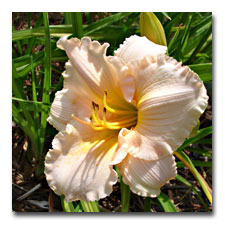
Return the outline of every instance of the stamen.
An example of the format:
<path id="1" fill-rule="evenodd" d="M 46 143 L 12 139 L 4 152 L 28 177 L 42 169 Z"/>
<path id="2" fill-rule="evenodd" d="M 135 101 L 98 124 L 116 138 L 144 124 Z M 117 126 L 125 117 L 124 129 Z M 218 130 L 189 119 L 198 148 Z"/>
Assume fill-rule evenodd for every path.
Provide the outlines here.
<path id="1" fill-rule="evenodd" d="M 104 108 L 103 115 L 103 121 L 105 126 L 110 129 L 120 129 L 124 127 L 128 127 L 132 126 L 136 124 L 136 118 L 134 117 L 135 118 L 130 118 L 121 122 L 107 122 L 106 117 L 106 108 Z"/>
<path id="2" fill-rule="evenodd" d="M 107 98 L 106 100 L 107 96 L 107 92 L 105 91 L 104 90 L 103 104 L 104 106 L 109 112 L 117 114 L 132 114 L 130 113 L 134 114 L 132 113 L 136 114 L 138 112 L 136 111 L 121 110 L 114 109 L 110 107 L 107 103 Z"/>
<path id="3" fill-rule="evenodd" d="M 103 123 L 99 116 L 99 105 L 97 104 L 95 104 L 95 115 L 97 120 L 99 124 L 103 125 Z"/>
<path id="4" fill-rule="evenodd" d="M 90 125 L 91 123 L 80 119 L 73 114 L 72 113 L 72 118 L 81 123 L 86 125 Z"/>
<path id="5" fill-rule="evenodd" d="M 99 122 L 97 118 L 96 117 L 95 113 L 95 109 L 93 106 L 91 109 L 91 120 L 98 124 L 99 124 Z"/>
<path id="6" fill-rule="evenodd" d="M 103 130 L 107 128 L 106 127 L 100 126 L 96 126 L 96 123 L 95 125 L 91 119 L 91 123 L 90 124 L 93 129 L 97 131 Z"/>

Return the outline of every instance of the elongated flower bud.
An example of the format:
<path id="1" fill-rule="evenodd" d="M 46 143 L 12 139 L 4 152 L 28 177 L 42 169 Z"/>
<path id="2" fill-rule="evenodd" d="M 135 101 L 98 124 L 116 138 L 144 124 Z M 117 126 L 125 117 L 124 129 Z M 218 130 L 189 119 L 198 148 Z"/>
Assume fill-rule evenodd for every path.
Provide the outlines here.
<path id="1" fill-rule="evenodd" d="M 167 46 L 167 44 L 164 30 L 162 25 L 158 19 L 153 12 L 141 12 L 140 17 L 140 30 L 141 36 L 146 36 L 148 39 L 157 44 Z"/>

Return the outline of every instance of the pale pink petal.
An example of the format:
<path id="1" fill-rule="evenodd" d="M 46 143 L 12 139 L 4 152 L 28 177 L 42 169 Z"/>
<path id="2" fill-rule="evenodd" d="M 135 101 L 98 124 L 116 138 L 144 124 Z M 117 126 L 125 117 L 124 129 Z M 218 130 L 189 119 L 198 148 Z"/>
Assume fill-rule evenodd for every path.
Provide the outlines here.
<path id="1" fill-rule="evenodd" d="M 128 128 L 122 128 L 119 133 L 118 138 L 118 145 L 117 150 L 115 154 L 112 162 L 110 163 L 113 165 L 119 164 L 127 155 L 129 153 L 135 153 L 137 150 L 138 152 L 138 147 L 139 143 L 137 142 L 138 140 L 135 135 L 135 132 L 132 131 L 127 129 Z"/>
<path id="2" fill-rule="evenodd" d="M 79 124 L 68 124 L 65 131 L 59 133 L 53 141 L 53 149 L 47 153 L 45 163 L 45 172 L 48 183 L 52 190 L 59 195 L 65 195 L 66 201 L 73 201 L 77 200 L 90 201 L 98 200 L 107 196 L 112 192 L 112 185 L 117 182 L 117 175 L 110 164 L 116 148 L 117 140 L 115 133 L 107 131 L 103 132 L 94 131 L 90 126 Z"/>
<path id="3" fill-rule="evenodd" d="M 136 36 L 138 35 L 133 35 L 125 40 L 123 44 L 120 45 L 120 48 L 115 51 L 115 55 L 122 58 L 126 63 L 132 62 L 132 61 L 136 60 L 141 59 L 146 56 L 156 57 L 158 55 L 164 53 L 166 53 L 167 49 L 167 47 L 166 46 L 162 46 L 154 43 L 149 40 L 144 36 L 145 37 Z"/>
<path id="4" fill-rule="evenodd" d="M 154 63 L 148 63 L 148 58 L 132 63 L 130 66 L 136 82 L 136 88 L 135 99 L 137 100 L 138 116 L 138 123 L 134 130 L 139 144 L 139 152 L 135 152 L 134 156 L 150 160 L 153 160 L 169 154 L 173 151 L 177 149 L 190 134 L 193 128 L 195 127 L 200 116 L 204 111 L 207 105 L 208 97 L 203 83 L 196 74 L 187 67 L 182 67 L 180 63 L 173 59 L 164 55 L 160 55 Z"/>
<path id="5" fill-rule="evenodd" d="M 148 160 L 157 160 L 168 155 L 171 155 L 173 152 L 170 146 L 165 142 L 156 141 L 152 141 L 149 137 L 145 136 L 134 130 L 129 130 L 125 128 L 122 128 L 118 136 L 118 147 L 115 155 L 111 164 L 115 165 L 121 162 L 125 158 L 128 153 L 136 157 Z"/>
<path id="6" fill-rule="evenodd" d="M 102 100 L 99 96 L 95 95 L 80 75 L 76 71 L 69 61 L 65 66 L 66 70 L 62 73 L 64 80 L 64 89 L 56 93 L 54 100 L 51 106 L 50 114 L 48 118 L 48 122 L 55 127 L 58 131 L 65 129 L 66 124 L 72 120 L 72 114 L 76 115 L 76 116 L 82 120 L 88 121 L 90 117 L 91 111 L 92 101 L 99 102 L 97 103 L 101 104 Z"/>
<path id="7" fill-rule="evenodd" d="M 120 57 L 112 56 L 110 57 L 108 57 L 109 62 L 116 68 L 118 76 L 120 90 L 122 91 L 123 96 L 128 102 L 132 102 L 134 96 L 135 90 L 135 82 L 133 77 L 130 73 L 129 69 L 126 64 Z"/>
<path id="8" fill-rule="evenodd" d="M 109 45 L 107 42 L 102 45 L 97 41 L 91 41 L 91 39 L 87 37 L 82 38 L 81 41 L 75 38 L 69 39 L 66 37 L 62 37 L 57 43 L 58 47 L 66 51 L 72 65 L 73 65 L 74 69 L 79 75 L 86 83 L 95 95 L 103 97 L 105 91 L 107 91 L 109 97 L 114 98 L 115 101 L 119 101 L 123 104 L 127 105 L 127 101 L 123 97 L 119 82 L 120 76 L 122 73 L 124 77 L 127 72 L 127 66 L 121 64 L 121 59 L 117 57 L 106 57 L 106 51 Z"/>
<path id="9" fill-rule="evenodd" d="M 134 157 L 132 155 L 128 154 L 124 160 L 119 164 L 117 166 L 123 178 L 125 184 L 129 185 L 131 191 L 135 193 L 144 197 L 157 197 L 160 193 L 160 188 L 169 180 L 175 178 L 176 174 L 176 167 L 175 158 L 171 155 L 165 157 L 161 159 L 153 161 L 146 160 Z"/>

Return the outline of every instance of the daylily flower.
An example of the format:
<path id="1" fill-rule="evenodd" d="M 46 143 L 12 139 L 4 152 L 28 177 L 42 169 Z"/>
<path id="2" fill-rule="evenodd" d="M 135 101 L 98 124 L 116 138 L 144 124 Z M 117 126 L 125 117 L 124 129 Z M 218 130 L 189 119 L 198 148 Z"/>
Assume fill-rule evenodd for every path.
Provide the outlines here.
<path id="1" fill-rule="evenodd" d="M 66 51 L 69 60 L 66 64 L 66 69 L 63 74 L 64 80 L 64 88 L 55 95 L 48 120 L 59 132 L 53 140 L 53 148 L 47 154 L 45 162 L 45 173 L 49 185 L 57 194 L 65 196 L 66 201 L 73 201 L 77 200 L 92 201 L 108 196 L 112 191 L 112 186 L 117 182 L 118 176 L 112 165 L 117 165 L 125 183 L 130 186 L 131 191 L 142 196 L 157 197 L 160 193 L 160 188 L 169 180 L 176 176 L 176 165 L 173 153 L 184 141 L 190 134 L 207 105 L 208 97 L 204 86 L 198 75 L 185 66 L 165 54 L 167 48 L 153 43 L 146 38 L 134 35 L 127 39 L 120 47 L 113 56 L 106 56 L 108 43 L 101 44 L 86 37 L 79 40 L 75 38 L 67 40 L 67 36 L 62 38 L 58 42 L 58 47 Z"/>

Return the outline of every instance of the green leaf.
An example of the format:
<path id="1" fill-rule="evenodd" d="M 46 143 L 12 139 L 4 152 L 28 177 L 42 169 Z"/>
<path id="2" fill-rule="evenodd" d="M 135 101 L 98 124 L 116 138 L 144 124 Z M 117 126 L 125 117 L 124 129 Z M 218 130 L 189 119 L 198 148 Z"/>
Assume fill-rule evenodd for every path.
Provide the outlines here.
<path id="1" fill-rule="evenodd" d="M 69 14 L 71 14 L 72 22 L 72 24 L 73 36 L 78 38 L 80 39 L 83 35 L 82 17 L 81 12 L 74 12 Z"/>
<path id="2" fill-rule="evenodd" d="M 63 208 L 64 212 L 75 212 L 75 209 L 72 202 L 67 202 L 65 201 L 65 197 L 62 195 L 60 196 L 61 200 L 61 204 Z"/>
<path id="3" fill-rule="evenodd" d="M 34 121 L 30 113 L 26 108 L 23 102 L 19 102 L 19 106 L 21 109 L 25 119 L 26 119 L 27 122 L 30 130 L 30 134 L 27 135 L 31 138 L 31 140 L 33 149 L 35 158 L 36 157 L 37 159 L 40 155 L 38 144 L 38 138 L 34 124 Z M 14 65 L 14 63 L 12 63 L 12 90 L 14 95 L 19 99 L 25 99 L 25 95 L 23 91 L 22 85 L 22 81 L 21 80 L 17 78 L 17 74 L 16 69 Z M 14 106 L 14 110 L 16 111 L 16 109 Z M 13 114 L 16 115 L 17 113 Z"/>
<path id="4" fill-rule="evenodd" d="M 199 182 L 204 192 L 211 204 L 212 204 L 212 191 L 211 189 L 206 182 L 199 172 L 197 170 L 194 165 L 192 161 L 192 160 L 180 149 L 173 153 L 188 167 L 188 168 L 195 177 Z"/>
<path id="5" fill-rule="evenodd" d="M 35 112 L 33 111 L 37 110 L 37 112 L 42 112 L 44 110 L 46 106 L 50 109 L 50 104 L 45 103 L 37 101 L 34 101 L 26 100 L 18 98 L 12 97 L 12 99 L 13 101 L 22 102 L 24 106 L 27 111 L 31 111 Z"/>
<path id="6" fill-rule="evenodd" d="M 198 131 L 198 134 L 194 137 L 188 138 L 178 150 L 181 150 L 185 148 L 190 145 L 190 144 L 195 143 L 201 139 L 202 138 L 211 134 L 212 132 L 212 126 L 208 126 L 210 127 L 204 128 Z"/>
<path id="7" fill-rule="evenodd" d="M 167 14 L 169 13 L 163 12 L 161 13 L 169 20 L 171 20 L 171 17 Z"/>
<path id="8" fill-rule="evenodd" d="M 165 212 L 178 212 L 177 208 L 175 206 L 171 201 L 167 195 L 162 192 L 161 192 L 159 196 L 157 198 L 163 208 Z"/>
<path id="9" fill-rule="evenodd" d="M 180 60 L 182 60 L 184 56 L 184 50 L 188 42 L 189 37 L 190 33 L 190 29 L 193 16 L 191 13 L 188 17 L 187 23 L 185 28 L 184 33 L 181 40 L 179 48 L 178 47 L 179 52 L 179 56 Z"/>
<path id="10" fill-rule="evenodd" d="M 190 65 L 189 66 L 193 71 L 197 73 L 203 82 L 213 81 L 212 80 L 212 63 L 204 63 L 206 64 L 202 64 Z"/>
<path id="11" fill-rule="evenodd" d="M 46 104 L 49 104 L 50 102 L 50 97 L 49 93 L 51 84 L 51 53 L 50 34 L 48 17 L 48 13 L 44 11 L 43 16 L 44 23 L 45 29 L 45 71 L 43 89 L 42 102 Z M 47 124 L 47 119 L 49 112 L 49 108 L 46 106 L 44 106 L 44 109 L 41 114 L 41 119 L 40 142 L 40 152 L 42 153 L 44 145 L 45 140 L 45 136 Z"/>
<path id="12" fill-rule="evenodd" d="M 174 43 L 176 43 L 180 30 L 180 26 L 178 27 L 177 28 L 177 29 L 175 33 L 171 39 L 168 46 L 168 54 L 170 55 L 177 49 L 174 47 Z"/>
<path id="13" fill-rule="evenodd" d="M 90 202 L 80 201 L 82 207 L 85 213 L 86 212 L 100 212 L 99 205 L 98 207 L 98 202 L 96 201 L 91 202 L 90 200 Z"/>
<path id="14" fill-rule="evenodd" d="M 212 162 L 209 161 L 209 162 L 197 160 L 192 160 L 192 164 L 195 166 L 200 167 L 212 167 Z M 177 162 L 177 168 L 185 167 L 186 165 L 182 162 Z"/>
<path id="15" fill-rule="evenodd" d="M 33 157 L 34 155 L 37 159 L 39 156 L 39 152 L 38 143 L 36 137 L 34 135 L 33 130 L 29 125 L 28 121 L 26 120 L 25 119 L 22 114 L 16 106 L 12 102 L 12 113 L 14 121 L 19 125 L 24 132 L 30 139 L 32 147 L 31 149 L 32 151 Z"/>
<path id="16" fill-rule="evenodd" d="M 32 48 L 34 45 L 36 38 L 35 36 L 34 38 L 33 38 L 29 40 L 25 54 L 31 54 L 32 50 Z M 43 14 L 41 13 L 34 27 L 35 28 L 42 26 L 43 20 Z M 29 25 L 28 28 L 30 28 Z"/>
<path id="17" fill-rule="evenodd" d="M 210 158 L 212 157 L 212 152 L 208 150 L 204 149 L 190 147 L 186 147 L 185 150 L 190 152 L 194 152 L 200 154 L 204 156 L 206 156 Z"/>
<path id="18" fill-rule="evenodd" d="M 191 189 L 199 199 L 204 207 L 205 207 L 206 211 L 209 211 L 209 207 L 208 206 L 203 199 L 200 194 L 192 184 L 180 175 L 178 174 L 177 173 L 176 179 L 186 185 L 190 188 L 191 188 Z"/>
<path id="19" fill-rule="evenodd" d="M 132 12 L 121 12 L 123 13 L 118 13 L 114 14 L 111 16 L 107 17 L 89 25 L 85 28 L 84 29 L 84 35 L 88 35 L 93 32 L 101 29 L 115 22 L 124 18 L 125 17 L 129 16 Z"/>
<path id="20" fill-rule="evenodd" d="M 194 61 L 194 58 L 196 55 L 204 45 L 212 33 L 212 23 L 210 27 L 206 32 L 205 34 L 204 32 L 204 36 L 203 34 L 198 44 L 192 53 L 187 62 L 186 60 L 185 63 L 189 64 Z"/>

